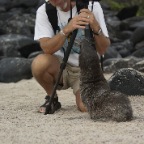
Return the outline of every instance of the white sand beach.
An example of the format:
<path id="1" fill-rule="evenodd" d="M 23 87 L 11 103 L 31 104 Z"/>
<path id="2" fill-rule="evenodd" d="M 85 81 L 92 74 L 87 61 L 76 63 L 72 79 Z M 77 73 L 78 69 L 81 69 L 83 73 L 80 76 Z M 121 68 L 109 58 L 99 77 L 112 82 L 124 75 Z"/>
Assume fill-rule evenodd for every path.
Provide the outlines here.
<path id="1" fill-rule="evenodd" d="M 23 80 L 16 83 L 7 83 L 9 84 L 0 83 L 0 139 L 0 144 L 143 144 L 144 142 L 144 96 L 131 96 L 130 99 L 132 104 L 134 115 L 134 119 L 129 122 L 123 122 L 119 123 L 111 121 L 107 122 L 95 122 L 90 119 L 88 113 L 82 113 L 78 111 L 75 102 L 75 98 L 73 94 L 71 89 L 66 90 L 62 91 L 58 91 L 59 99 L 62 105 L 62 109 L 55 113 L 51 115 L 44 115 L 37 112 L 38 108 L 44 101 L 45 92 L 38 84 L 33 78 L 29 80 Z"/>

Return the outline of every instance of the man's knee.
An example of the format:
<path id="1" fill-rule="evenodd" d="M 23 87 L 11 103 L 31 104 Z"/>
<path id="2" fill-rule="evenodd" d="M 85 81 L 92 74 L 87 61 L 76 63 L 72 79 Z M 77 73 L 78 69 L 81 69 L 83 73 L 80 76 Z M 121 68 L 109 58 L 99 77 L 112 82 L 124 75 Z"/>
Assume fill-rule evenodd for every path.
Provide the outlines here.
<path id="1" fill-rule="evenodd" d="M 42 54 L 38 55 L 33 61 L 32 64 L 31 68 L 32 66 L 32 73 L 34 77 L 40 77 L 45 75 L 43 74 L 49 73 L 49 74 L 54 76 L 54 77 L 56 76 L 58 72 L 60 67 L 60 63 L 57 57 L 53 55 L 47 54 Z"/>
<path id="2" fill-rule="evenodd" d="M 36 76 L 41 74 L 43 69 L 45 58 L 44 54 L 41 54 L 37 56 L 33 61 L 31 67 L 33 76 Z"/>

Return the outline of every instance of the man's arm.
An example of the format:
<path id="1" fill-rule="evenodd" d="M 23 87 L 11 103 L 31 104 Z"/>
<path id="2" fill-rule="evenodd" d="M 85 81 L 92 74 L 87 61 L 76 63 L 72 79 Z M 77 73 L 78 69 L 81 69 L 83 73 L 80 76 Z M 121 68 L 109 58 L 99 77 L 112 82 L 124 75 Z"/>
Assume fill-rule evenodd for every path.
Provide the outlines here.
<path id="1" fill-rule="evenodd" d="M 108 37 L 104 36 L 103 32 L 101 31 L 99 35 L 93 34 L 94 36 L 95 41 L 97 50 L 100 55 L 103 55 L 106 51 L 107 49 L 110 45 L 110 39 Z M 101 30 L 100 25 L 99 28 L 97 28 L 93 29 L 94 34 L 95 33 L 98 33 L 99 30 Z"/>
<path id="2" fill-rule="evenodd" d="M 85 27 L 86 24 L 87 26 L 87 22 L 83 21 L 83 18 L 79 15 L 75 16 L 74 16 L 68 24 L 64 27 L 62 31 L 61 31 L 57 34 L 51 38 L 46 37 L 42 38 L 39 39 L 40 45 L 44 52 L 48 54 L 52 54 L 59 50 L 63 45 L 65 41 L 67 36 L 76 29 L 80 29 L 78 28 L 84 29 Z"/>
<path id="3" fill-rule="evenodd" d="M 46 37 L 42 38 L 39 39 L 41 40 L 39 40 L 41 48 L 43 49 L 44 53 L 48 54 L 52 54 L 59 50 L 63 45 L 66 39 L 66 36 L 68 36 L 61 33 L 59 33 L 57 34 L 51 38 Z"/>

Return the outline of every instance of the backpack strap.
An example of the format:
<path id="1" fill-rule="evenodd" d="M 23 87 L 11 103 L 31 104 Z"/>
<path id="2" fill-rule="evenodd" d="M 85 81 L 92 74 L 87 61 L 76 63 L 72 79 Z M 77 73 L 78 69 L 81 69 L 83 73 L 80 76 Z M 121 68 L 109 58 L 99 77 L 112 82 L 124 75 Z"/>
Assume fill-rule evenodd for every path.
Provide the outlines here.
<path id="1" fill-rule="evenodd" d="M 53 28 L 55 35 L 57 30 L 59 31 L 60 29 L 58 25 L 58 19 L 56 7 L 55 7 L 48 2 L 45 2 L 46 9 L 46 13 L 51 24 Z"/>

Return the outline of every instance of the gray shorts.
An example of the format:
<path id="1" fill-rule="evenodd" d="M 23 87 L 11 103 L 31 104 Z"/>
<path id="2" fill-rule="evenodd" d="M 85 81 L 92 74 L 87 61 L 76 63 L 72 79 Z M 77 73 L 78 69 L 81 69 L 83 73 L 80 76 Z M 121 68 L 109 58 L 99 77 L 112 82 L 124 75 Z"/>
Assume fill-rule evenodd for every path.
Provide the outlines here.
<path id="1" fill-rule="evenodd" d="M 62 90 L 67 89 L 71 87 L 73 89 L 73 93 L 76 94 L 76 93 L 79 89 L 80 82 L 79 78 L 80 72 L 80 68 L 75 66 L 71 66 L 71 65 L 67 63 L 62 75 L 63 79 L 63 86 L 59 86 L 58 89 L 58 90 Z M 61 64 L 62 60 L 62 59 L 58 57 L 58 58 Z"/>

